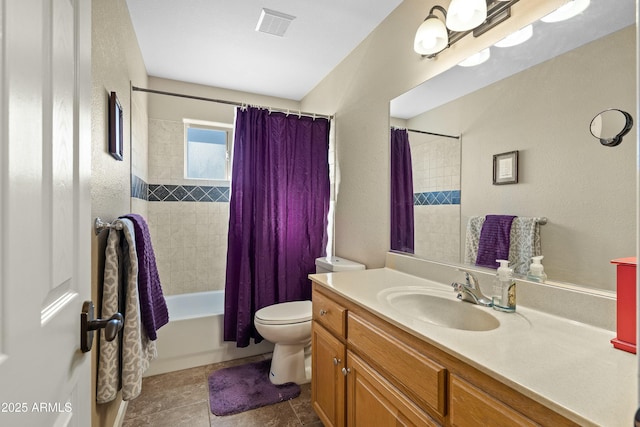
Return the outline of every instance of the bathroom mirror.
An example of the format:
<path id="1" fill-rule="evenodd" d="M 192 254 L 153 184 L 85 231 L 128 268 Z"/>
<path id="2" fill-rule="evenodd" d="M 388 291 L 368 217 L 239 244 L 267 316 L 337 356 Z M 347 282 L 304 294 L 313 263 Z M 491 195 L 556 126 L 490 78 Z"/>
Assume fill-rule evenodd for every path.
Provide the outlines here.
<path id="1" fill-rule="evenodd" d="M 619 145 L 622 141 L 622 137 L 629 132 L 633 125 L 633 119 L 629 113 L 616 109 L 608 109 L 600 113 L 593 118 L 590 125 L 590 130 L 593 136 L 599 139 L 600 143 L 605 146 L 612 147 Z"/>
<path id="2" fill-rule="evenodd" d="M 415 257 L 450 263 L 462 263 L 467 222 L 471 216 L 497 214 L 548 218 L 548 224 L 541 226 L 543 263 L 550 282 L 570 283 L 599 290 L 615 291 L 615 269 L 610 260 L 635 255 L 636 144 L 622 144 L 615 150 L 603 150 L 600 144 L 594 144 L 586 123 L 608 106 L 612 105 L 636 115 L 635 44 L 635 6 L 633 0 L 610 2 L 594 0 L 583 14 L 561 23 L 534 22 L 534 37 L 521 45 L 505 48 L 491 47 L 491 59 L 478 67 L 454 67 L 391 101 L 391 126 L 461 136 L 459 140 L 409 132 L 414 174 L 414 195 L 459 191 L 459 205 L 415 205 Z M 519 150 L 519 183 L 512 185 L 492 186 L 493 155 Z M 590 39 L 574 40 L 574 36 L 589 35 Z"/>

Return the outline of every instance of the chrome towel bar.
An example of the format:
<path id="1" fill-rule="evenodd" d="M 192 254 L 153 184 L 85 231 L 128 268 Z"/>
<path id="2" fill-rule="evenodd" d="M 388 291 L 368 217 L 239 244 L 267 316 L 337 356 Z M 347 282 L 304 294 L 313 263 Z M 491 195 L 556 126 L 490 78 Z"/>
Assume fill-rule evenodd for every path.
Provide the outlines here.
<path id="1" fill-rule="evenodd" d="M 94 230 L 96 235 L 98 235 L 104 230 L 113 228 L 117 230 L 122 230 L 123 225 L 119 222 L 110 223 L 106 222 L 105 222 L 99 217 L 97 217 L 94 222 Z"/>

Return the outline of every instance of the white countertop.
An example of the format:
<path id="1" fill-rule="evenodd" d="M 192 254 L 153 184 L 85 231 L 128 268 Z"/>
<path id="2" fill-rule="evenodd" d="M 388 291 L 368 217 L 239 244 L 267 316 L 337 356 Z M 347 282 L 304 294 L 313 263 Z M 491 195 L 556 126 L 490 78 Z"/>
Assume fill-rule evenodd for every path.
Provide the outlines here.
<path id="1" fill-rule="evenodd" d="M 606 330 L 519 306 L 516 313 L 503 313 L 486 307 L 472 306 L 480 310 L 486 310 L 500 321 L 500 327 L 489 331 L 468 331 L 449 328 L 416 319 L 391 307 L 379 294 L 391 288 L 418 287 L 440 290 L 443 297 L 456 300 L 456 294 L 450 286 L 424 279 L 387 268 L 369 270 L 310 275 L 313 280 L 351 301 L 367 309 L 393 324 L 450 354 L 581 425 L 606 426 L 630 426 L 637 407 L 637 363 L 635 355 L 614 348 L 610 342 L 616 332 Z"/>

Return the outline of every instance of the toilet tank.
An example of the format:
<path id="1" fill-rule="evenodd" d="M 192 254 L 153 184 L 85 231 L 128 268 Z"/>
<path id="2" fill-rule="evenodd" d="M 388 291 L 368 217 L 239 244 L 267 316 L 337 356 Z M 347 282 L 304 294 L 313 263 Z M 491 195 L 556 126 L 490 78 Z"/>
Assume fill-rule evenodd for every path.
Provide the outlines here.
<path id="1" fill-rule="evenodd" d="M 317 258 L 315 262 L 316 266 L 316 273 L 327 273 L 343 271 L 361 270 L 365 270 L 365 265 L 349 260 L 334 256 L 330 257 Z"/>

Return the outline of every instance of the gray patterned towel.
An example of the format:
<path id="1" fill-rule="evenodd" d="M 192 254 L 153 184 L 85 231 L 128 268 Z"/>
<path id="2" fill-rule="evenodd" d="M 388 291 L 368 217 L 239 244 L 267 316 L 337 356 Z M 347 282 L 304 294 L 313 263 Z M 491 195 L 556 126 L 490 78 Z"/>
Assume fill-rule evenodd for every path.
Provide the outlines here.
<path id="1" fill-rule="evenodd" d="M 100 340 L 96 402 L 100 404 L 114 400 L 121 383 L 123 400 L 132 400 L 140 394 L 142 383 L 142 375 L 151 362 L 157 355 L 155 342 L 150 340 L 140 322 L 138 291 L 138 266 L 133 225 L 129 219 L 119 219 L 123 226 L 122 231 L 110 229 L 105 252 L 105 261 L 103 299 L 101 318 L 107 318 L 119 311 L 124 315 L 124 323 L 121 340 L 122 346 L 118 338 L 110 342 L 104 340 L 104 334 L 100 332 Z"/>

